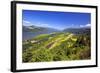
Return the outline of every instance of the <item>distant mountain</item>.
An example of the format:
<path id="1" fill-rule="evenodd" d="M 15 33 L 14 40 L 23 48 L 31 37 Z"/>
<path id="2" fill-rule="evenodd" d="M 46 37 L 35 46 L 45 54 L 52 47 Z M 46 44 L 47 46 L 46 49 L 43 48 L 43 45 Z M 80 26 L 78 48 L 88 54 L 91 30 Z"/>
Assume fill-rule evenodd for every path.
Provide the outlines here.
<path id="1" fill-rule="evenodd" d="M 34 32 L 38 33 L 36 32 L 47 33 L 56 32 L 61 31 L 53 28 L 43 27 L 32 26 L 34 25 L 30 26 L 23 26 L 23 31 L 32 32 L 36 33 Z"/>
<path id="2" fill-rule="evenodd" d="M 67 32 L 75 34 L 90 34 L 91 32 L 91 28 L 89 27 L 86 27 L 82 28 L 69 28 L 62 30 L 65 32 Z"/>
<path id="3" fill-rule="evenodd" d="M 29 32 L 34 29 L 38 27 L 31 25 L 33 26 L 23 26 L 23 31 L 28 32 Z"/>
<path id="4" fill-rule="evenodd" d="M 45 27 L 39 27 L 35 26 L 31 25 L 33 26 L 23 26 L 23 39 L 29 39 L 40 34 L 47 34 L 55 32 L 59 32 L 61 31 L 56 29 Z"/>
<path id="5" fill-rule="evenodd" d="M 30 26 L 23 26 L 23 40 L 26 39 L 24 40 L 29 39 L 41 34 L 49 34 L 55 32 L 67 32 L 75 34 L 91 34 L 91 28 L 90 27 L 76 28 L 67 28 L 61 31 L 62 30 L 58 30 L 53 28 L 43 27 L 32 26 L 34 25 Z"/>

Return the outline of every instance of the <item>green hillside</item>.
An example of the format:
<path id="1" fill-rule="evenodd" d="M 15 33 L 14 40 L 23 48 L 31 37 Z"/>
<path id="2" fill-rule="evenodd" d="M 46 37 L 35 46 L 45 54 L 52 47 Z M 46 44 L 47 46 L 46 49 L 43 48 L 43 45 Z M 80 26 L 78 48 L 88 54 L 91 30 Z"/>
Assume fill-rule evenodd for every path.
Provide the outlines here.
<path id="1" fill-rule="evenodd" d="M 55 61 L 73 60 L 79 60 L 90 59 L 91 57 L 91 52 L 90 54 L 91 50 L 90 48 L 91 44 L 90 42 L 91 40 L 90 35 L 84 34 L 75 35 L 75 34 L 63 32 L 55 32 L 57 33 L 47 34 L 42 34 L 35 37 L 29 40 L 24 40 L 23 43 L 23 51 L 22 56 L 23 62 L 40 62 Z"/>

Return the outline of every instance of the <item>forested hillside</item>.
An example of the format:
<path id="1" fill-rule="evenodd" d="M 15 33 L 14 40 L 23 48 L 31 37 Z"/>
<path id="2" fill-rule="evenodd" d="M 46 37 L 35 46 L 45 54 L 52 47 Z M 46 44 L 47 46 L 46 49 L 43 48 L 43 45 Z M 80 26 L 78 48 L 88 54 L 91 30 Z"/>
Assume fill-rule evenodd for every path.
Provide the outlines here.
<path id="1" fill-rule="evenodd" d="M 54 61 L 75 60 L 79 60 L 90 59 L 91 57 L 91 44 L 90 40 L 91 42 L 90 34 L 77 34 L 79 35 L 75 34 L 66 32 L 53 32 L 55 33 L 47 34 L 42 34 L 37 36 L 33 38 L 28 40 L 24 40 L 23 43 L 23 52 L 22 56 L 23 62 L 41 62 Z"/>

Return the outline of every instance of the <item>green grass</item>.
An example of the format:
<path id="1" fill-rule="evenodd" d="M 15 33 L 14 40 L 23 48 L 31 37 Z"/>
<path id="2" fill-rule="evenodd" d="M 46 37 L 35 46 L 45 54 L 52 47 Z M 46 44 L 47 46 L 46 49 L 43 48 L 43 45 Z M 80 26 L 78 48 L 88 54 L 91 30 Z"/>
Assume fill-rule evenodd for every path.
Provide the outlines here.
<path id="1" fill-rule="evenodd" d="M 91 55 L 90 50 L 91 52 L 90 45 L 91 45 L 90 40 L 90 36 L 85 34 L 80 35 L 76 35 L 69 33 L 53 33 L 51 34 L 42 34 L 38 36 L 37 36 L 32 39 L 25 41 L 23 41 L 23 51 L 22 56 L 23 62 L 40 62 L 55 61 L 74 60 L 81 60 L 90 59 L 91 57 Z"/>

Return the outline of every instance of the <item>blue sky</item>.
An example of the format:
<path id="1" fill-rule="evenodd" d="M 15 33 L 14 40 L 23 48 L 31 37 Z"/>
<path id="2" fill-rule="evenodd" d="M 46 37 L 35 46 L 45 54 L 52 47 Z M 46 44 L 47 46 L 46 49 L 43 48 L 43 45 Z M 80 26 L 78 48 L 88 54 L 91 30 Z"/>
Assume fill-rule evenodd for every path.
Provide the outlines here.
<path id="1" fill-rule="evenodd" d="M 53 11 L 55 12 L 51 11 L 42 11 L 28 10 L 23 10 L 22 15 L 24 16 L 22 17 L 23 23 L 24 26 L 29 26 L 33 25 L 43 27 L 55 28 L 56 29 L 62 30 L 66 28 L 75 28 L 86 27 L 90 27 L 91 25 L 91 14 L 89 13 L 83 13 L 69 12 L 57 12 Z"/>

